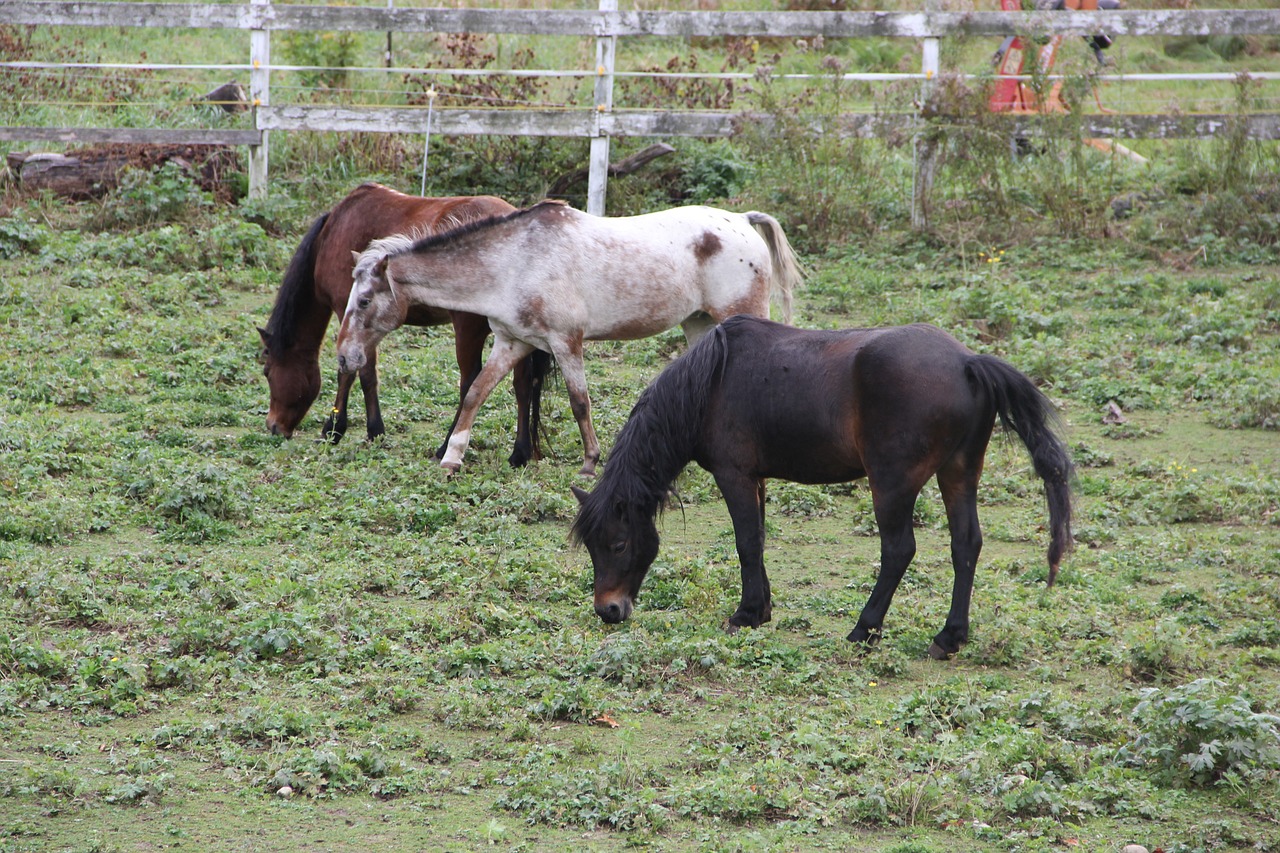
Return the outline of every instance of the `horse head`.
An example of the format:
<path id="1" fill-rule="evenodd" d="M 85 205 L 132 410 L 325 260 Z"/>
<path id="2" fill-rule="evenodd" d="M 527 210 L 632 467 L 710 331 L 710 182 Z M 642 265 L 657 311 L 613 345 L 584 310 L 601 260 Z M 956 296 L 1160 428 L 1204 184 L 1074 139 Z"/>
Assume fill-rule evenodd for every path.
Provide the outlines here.
<path id="1" fill-rule="evenodd" d="M 614 499 L 606 486 L 592 494 L 573 486 L 573 491 L 580 504 L 579 514 L 573 525 L 573 536 L 587 548 L 594 567 L 594 610 L 605 623 L 615 624 L 626 620 L 631 614 L 642 583 L 659 550 L 659 536 L 653 515 L 628 502 Z"/>
<path id="2" fill-rule="evenodd" d="M 389 262 L 395 253 L 412 246 L 412 240 L 402 235 L 373 241 L 363 253 L 353 253 L 356 261 L 353 273 L 353 282 L 337 339 L 338 367 L 342 373 L 356 373 L 367 363 L 367 356 L 387 334 L 403 325 L 407 316 L 407 304 L 400 298 L 388 269 Z"/>
<path id="3" fill-rule="evenodd" d="M 269 408 L 266 424 L 271 434 L 290 438 L 321 391 L 321 374 L 318 355 L 295 352 L 286 357 L 286 349 L 278 335 L 258 327 L 262 348 L 260 359 L 269 388 Z"/>

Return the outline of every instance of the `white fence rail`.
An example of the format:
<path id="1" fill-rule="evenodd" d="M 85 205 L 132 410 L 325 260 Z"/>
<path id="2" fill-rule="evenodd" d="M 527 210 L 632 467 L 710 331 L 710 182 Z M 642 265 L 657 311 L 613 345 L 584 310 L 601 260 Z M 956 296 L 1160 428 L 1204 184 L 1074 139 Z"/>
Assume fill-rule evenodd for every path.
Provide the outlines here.
<path id="1" fill-rule="evenodd" d="M 926 79 L 936 71 L 936 39 L 961 36 L 1054 35 L 1191 36 L 1280 34 L 1280 10 L 1130 10 L 1079 12 L 780 12 L 618 11 L 615 0 L 600 0 L 600 11 L 407 8 L 286 5 L 263 0 L 227 5 L 120 2 L 87 3 L 58 0 L 5 0 L 0 5 L 0 24 L 40 26 L 206 28 L 249 30 L 249 71 L 254 130 L 0 127 L 0 140 L 22 139 L 70 142 L 197 142 L 249 146 L 251 195 L 265 195 L 270 131 L 313 131 L 566 136 L 592 139 L 588 210 L 603 214 L 610 137 L 732 136 L 744 116 L 740 113 L 668 110 L 613 112 L 612 105 L 616 38 L 639 36 L 694 37 L 742 36 L 924 39 L 920 74 L 846 75 L 849 79 Z M 270 37 L 273 32 L 294 31 L 495 33 L 595 37 L 597 68 L 566 72 L 596 77 L 592 107 L 573 110 L 349 107 L 270 104 Z M 1112 115 L 1083 116 L 1084 132 L 1098 138 L 1164 138 L 1213 136 L 1233 121 L 1245 120 L 1250 137 L 1280 140 L 1280 114 Z M 915 115 L 849 114 L 835 118 L 823 131 L 855 136 L 897 135 L 921 123 Z M 1011 129 L 1021 130 L 1034 123 L 1034 117 L 1010 117 Z M 1172 79 L 1178 75 L 1141 75 L 1148 79 Z M 769 122 L 768 116 L 749 116 L 752 123 Z"/>

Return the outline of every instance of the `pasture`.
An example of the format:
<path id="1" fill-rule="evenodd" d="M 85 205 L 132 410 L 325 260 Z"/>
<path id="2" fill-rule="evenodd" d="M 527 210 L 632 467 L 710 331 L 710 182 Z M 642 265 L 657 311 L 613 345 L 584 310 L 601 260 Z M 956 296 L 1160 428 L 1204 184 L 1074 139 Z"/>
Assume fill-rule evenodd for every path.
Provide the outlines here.
<path id="1" fill-rule="evenodd" d="M 1280 850 L 1280 620 L 1280 259 L 1264 246 L 1224 239 L 1189 257 L 1129 241 L 1033 241 L 978 252 L 892 235 L 807 255 L 808 281 L 797 293 L 795 324 L 817 328 L 930 321 L 1029 373 L 1060 408 L 1077 471 L 1075 548 L 1046 592 L 1044 495 L 1018 442 L 994 439 L 978 499 L 986 538 L 975 585 L 971 642 L 951 661 L 926 656 L 952 588 L 945 515 L 932 485 L 915 507 L 918 550 L 875 648 L 864 654 L 845 640 L 875 579 L 879 550 L 866 483 L 827 487 L 770 483 L 765 560 L 773 587 L 773 620 L 758 630 L 723 633 L 740 591 L 730 520 L 708 474 L 691 468 L 677 481 L 680 502 L 661 518 L 662 549 L 629 622 L 607 627 L 592 612 L 589 556 L 568 543 L 581 445 L 559 374 L 543 395 L 548 459 L 515 471 L 505 464 L 516 413 L 507 382 L 480 412 L 462 473 L 446 480 L 432 455 L 455 412 L 457 371 L 449 327 L 400 330 L 380 347 L 385 437 L 370 444 L 356 428 L 337 446 L 317 440 L 336 374 L 331 335 L 323 351 L 324 391 L 291 442 L 269 435 L 257 333 L 305 225 L 349 185 L 269 231 L 245 208 L 204 206 L 117 231 L 89 227 L 102 209 L 18 199 L 0 226 L 0 851 L 204 849 L 847 850 L 1117 850 L 1130 841 L 1165 850 Z M 589 344 L 585 364 L 604 458 L 642 388 L 685 345 L 678 331 L 637 342 Z"/>

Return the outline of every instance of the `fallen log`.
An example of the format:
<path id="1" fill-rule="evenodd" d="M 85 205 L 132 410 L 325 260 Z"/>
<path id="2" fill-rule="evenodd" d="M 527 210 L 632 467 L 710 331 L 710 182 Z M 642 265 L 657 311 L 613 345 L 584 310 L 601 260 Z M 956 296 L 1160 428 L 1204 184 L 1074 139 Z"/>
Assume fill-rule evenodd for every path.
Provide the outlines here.
<path id="1" fill-rule="evenodd" d="M 43 152 L 9 153 L 6 158 L 10 171 L 24 192 L 46 192 L 77 200 L 100 198 L 118 186 L 122 172 L 128 167 L 149 170 L 168 162 L 174 162 L 187 169 L 200 188 L 218 195 L 228 195 L 233 191 L 225 179 L 228 173 L 241 171 L 240 158 L 236 151 L 222 146 L 202 145 L 106 144 L 68 151 L 64 154 Z"/>

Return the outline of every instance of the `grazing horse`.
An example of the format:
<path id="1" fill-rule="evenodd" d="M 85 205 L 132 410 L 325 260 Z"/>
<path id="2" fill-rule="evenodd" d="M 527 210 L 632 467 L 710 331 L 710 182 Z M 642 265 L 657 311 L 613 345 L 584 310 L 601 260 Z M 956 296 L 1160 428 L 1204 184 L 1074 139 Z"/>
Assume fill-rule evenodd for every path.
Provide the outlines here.
<path id="1" fill-rule="evenodd" d="M 592 475 L 601 452 L 593 429 L 582 356 L 586 339 L 624 340 L 648 337 L 680 324 L 691 345 L 718 322 L 737 312 L 768 317 L 771 292 L 777 292 L 789 317 L 791 292 L 800 279 L 799 267 L 779 223 L 759 211 L 742 214 L 701 206 L 681 207 L 633 217 L 596 217 L 551 200 L 529 208 L 428 238 L 394 237 L 376 241 L 361 255 L 338 339 L 339 370 L 361 370 L 366 352 L 405 321 L 406 313 L 423 303 L 486 315 L 495 338 L 488 361 L 466 396 L 441 466 L 454 473 L 460 468 L 478 408 L 511 367 L 536 349 L 552 353 L 561 370 L 585 447 L 582 474 Z"/>
<path id="2" fill-rule="evenodd" d="M 271 397 L 267 425 L 273 434 L 291 437 L 322 388 L 318 354 L 332 314 L 341 318 L 352 284 L 353 252 L 364 250 L 372 240 L 404 232 L 426 235 L 516 209 L 503 200 L 490 196 L 427 198 L 406 195 L 372 182 L 360 185 L 314 223 L 297 248 L 285 274 L 266 328 L 258 328 L 263 346 L 262 359 Z M 462 397 L 481 370 L 483 348 L 490 331 L 486 317 L 423 305 L 406 315 L 405 322 L 415 325 L 453 323 Z M 517 467 L 538 456 L 538 406 L 541 380 L 550 364 L 544 353 L 518 365 L 513 378 L 518 406 L 517 436 L 510 463 Z M 377 392 L 376 349 L 371 346 L 360 374 L 370 440 L 385 433 Z M 339 374 L 337 396 L 321 435 L 338 442 L 346 432 L 348 396 L 357 374 Z"/>
<path id="3" fill-rule="evenodd" d="M 881 540 L 881 568 L 874 588 L 848 640 L 870 644 L 878 641 L 889 604 L 915 552 L 912 516 L 918 494 L 931 476 L 937 478 L 950 526 L 954 584 L 950 612 L 928 651 L 937 660 L 954 655 L 969 638 L 969 608 L 976 562 L 983 542 L 977 512 L 978 483 L 996 416 L 1023 441 L 1045 486 L 1050 522 L 1048 585 L 1053 584 L 1061 558 L 1071 544 L 1070 458 L 1049 425 L 1055 415 L 1048 401 L 1026 376 L 995 356 L 975 354 L 937 327 L 922 325 L 840 331 L 800 330 L 756 318 L 734 317 L 665 369 L 643 393 L 622 430 L 593 492 L 573 489 L 581 504 L 571 534 L 588 548 L 594 567 L 594 608 L 603 621 L 616 624 L 629 617 L 643 580 L 660 547 L 655 518 L 674 479 L 691 460 L 713 474 L 732 518 L 741 566 L 742 598 L 727 627 L 758 626 L 772 618 L 770 588 L 763 561 L 766 477 L 812 484 L 868 479 Z"/>

